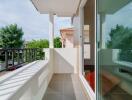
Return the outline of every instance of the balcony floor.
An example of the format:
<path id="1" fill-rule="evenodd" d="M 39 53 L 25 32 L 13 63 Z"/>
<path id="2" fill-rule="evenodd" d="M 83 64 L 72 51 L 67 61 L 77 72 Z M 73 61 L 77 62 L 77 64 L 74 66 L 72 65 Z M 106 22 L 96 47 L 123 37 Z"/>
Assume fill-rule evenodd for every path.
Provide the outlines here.
<path id="1" fill-rule="evenodd" d="M 74 74 L 75 75 L 71 74 L 54 74 L 49 85 L 43 98 L 43 100 L 89 100 L 86 97 L 84 92 L 79 81 L 78 76 Z"/>

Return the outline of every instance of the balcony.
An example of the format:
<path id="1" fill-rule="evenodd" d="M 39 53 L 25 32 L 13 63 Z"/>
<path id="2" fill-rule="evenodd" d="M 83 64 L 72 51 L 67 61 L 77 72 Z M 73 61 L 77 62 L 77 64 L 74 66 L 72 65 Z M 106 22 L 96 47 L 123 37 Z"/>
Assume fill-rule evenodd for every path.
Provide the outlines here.
<path id="1" fill-rule="evenodd" d="M 47 60 L 36 60 L 32 62 L 6 74 L 0 77 L 0 99 L 5 100 L 81 100 L 88 100 L 88 98 L 86 94 L 85 96 L 85 92 L 80 81 L 79 76 L 78 76 L 76 67 L 77 65 L 77 48 L 61 48 L 57 49 L 44 49 L 45 55 L 46 55 L 45 58 Z M 69 53 L 69 56 L 66 55 Z M 70 50 L 70 54 L 69 52 Z"/>
<path id="2" fill-rule="evenodd" d="M 36 55 L 37 54 L 33 53 L 33 56 L 29 50 L 28 52 L 28 56 L 25 51 L 26 58 L 20 61 L 19 57 L 23 58 L 23 55 L 19 55 L 21 50 L 17 51 L 17 53 L 15 49 L 15 53 L 17 54 L 17 64 L 22 66 L 20 66 L 17 70 L 17 66 L 10 72 L 2 76 L 1 75 L 0 84 L 0 99 L 5 100 L 60 100 L 95 100 L 95 94 L 94 92 L 86 80 L 84 75 L 83 64 L 84 57 L 82 49 L 84 44 L 82 43 L 83 39 L 83 17 L 86 15 L 84 14 L 83 13 L 83 8 L 89 6 L 93 3 L 93 10 L 94 8 L 94 3 L 90 2 L 86 3 L 87 0 L 57 0 L 59 1 L 55 2 L 52 0 L 47 1 L 39 0 L 31 0 L 31 1 L 39 13 L 44 14 L 49 14 L 49 47 L 48 49 L 44 49 L 45 55 L 45 60 L 36 59 Z M 72 22 L 73 26 L 75 23 L 75 32 L 74 34 L 75 44 L 74 48 L 54 48 L 54 35 L 55 31 L 54 22 L 54 16 L 56 15 L 60 17 L 71 17 Z M 92 15 L 93 17 L 88 17 L 90 22 L 91 28 L 88 30 L 93 33 L 90 38 L 91 38 L 90 49 L 91 52 L 87 52 L 90 53 L 91 60 L 88 59 L 90 63 L 90 65 L 94 65 L 94 52 L 95 48 L 94 47 L 94 15 L 91 14 L 93 13 L 89 13 L 88 15 Z M 5 61 L 6 69 L 10 69 L 11 68 L 7 68 L 8 66 L 8 56 L 5 56 Z M 14 63 L 14 59 L 11 59 L 11 66 L 17 65 Z M 28 61 L 28 65 L 26 62 L 26 65 L 20 65 L 23 64 L 23 60 Z M 93 12 L 94 12 L 90 7 L 89 12 Z M 5 55 L 9 54 L 6 51 Z M 15 54 L 12 51 L 11 55 Z M 87 19 L 84 20 L 85 22 Z M 86 4 L 87 6 L 84 5 Z M 91 84 L 94 85 L 96 84 Z"/>

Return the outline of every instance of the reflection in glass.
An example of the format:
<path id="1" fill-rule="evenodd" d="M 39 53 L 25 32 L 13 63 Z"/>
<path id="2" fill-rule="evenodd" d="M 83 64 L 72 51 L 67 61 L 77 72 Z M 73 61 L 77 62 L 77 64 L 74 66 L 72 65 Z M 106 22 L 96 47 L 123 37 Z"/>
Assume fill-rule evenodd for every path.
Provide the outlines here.
<path id="1" fill-rule="evenodd" d="M 97 24 L 97 34 L 97 38 L 98 48 L 97 52 L 98 56 L 98 65 L 97 63 L 98 71 L 98 95 L 97 99 L 102 100 L 132 100 L 132 4 L 131 0 L 125 0 L 121 2 L 120 0 L 114 1 L 116 0 L 104 0 L 98 0 L 98 7 Z"/>
<path id="2" fill-rule="evenodd" d="M 89 43 L 90 42 L 89 37 L 89 25 L 84 25 L 83 38 L 84 43 Z"/>
<path id="3" fill-rule="evenodd" d="M 84 7 L 84 19 L 83 34 L 83 58 L 84 66 L 84 70 L 83 74 L 87 81 L 89 85 L 91 92 L 94 92 L 95 90 L 95 9 L 94 11 L 95 7 L 95 0 L 87 0 L 87 1 Z"/>

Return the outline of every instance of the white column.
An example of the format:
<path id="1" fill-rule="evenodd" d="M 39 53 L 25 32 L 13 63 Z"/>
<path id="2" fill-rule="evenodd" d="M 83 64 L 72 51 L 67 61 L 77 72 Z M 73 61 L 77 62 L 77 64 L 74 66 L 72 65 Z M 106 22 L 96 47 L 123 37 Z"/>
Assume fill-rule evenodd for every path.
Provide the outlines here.
<path id="1" fill-rule="evenodd" d="M 106 14 L 102 13 L 100 15 L 100 48 L 106 48 L 105 39 L 105 33 L 106 35 L 105 31 L 106 33 L 105 29 L 106 25 L 105 19 L 105 15 Z"/>
<path id="2" fill-rule="evenodd" d="M 49 48 L 54 48 L 54 14 L 49 14 Z"/>
<path id="3" fill-rule="evenodd" d="M 84 9 L 85 8 L 81 7 L 79 9 L 79 20 L 78 18 L 79 24 L 78 22 L 79 26 L 79 31 L 78 29 L 79 33 L 80 36 L 79 37 L 80 47 L 80 51 L 79 49 L 80 53 L 79 55 L 80 57 L 79 61 L 80 59 L 79 66 L 80 64 L 79 69 L 79 74 L 84 75 L 85 74 L 84 71 L 84 49 L 83 44 L 84 46 L 83 41 L 83 36 L 84 22 Z"/>

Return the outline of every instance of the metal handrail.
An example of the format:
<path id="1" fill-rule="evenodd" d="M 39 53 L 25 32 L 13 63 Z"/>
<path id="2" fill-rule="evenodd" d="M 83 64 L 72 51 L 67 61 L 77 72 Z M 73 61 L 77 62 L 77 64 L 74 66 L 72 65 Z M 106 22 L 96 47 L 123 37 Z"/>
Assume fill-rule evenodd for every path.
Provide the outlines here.
<path id="1" fill-rule="evenodd" d="M 0 49 L 0 61 L 4 62 L 0 65 L 1 66 L 4 68 L 0 70 L 0 71 L 7 70 L 12 70 L 18 68 L 27 63 L 32 62 L 36 60 L 42 59 L 41 58 L 40 56 L 38 59 L 38 52 L 41 52 L 42 49 L 38 48 L 25 48 L 23 49 L 19 48 L 15 48 L 11 49 L 10 48 L 6 49 Z"/>

